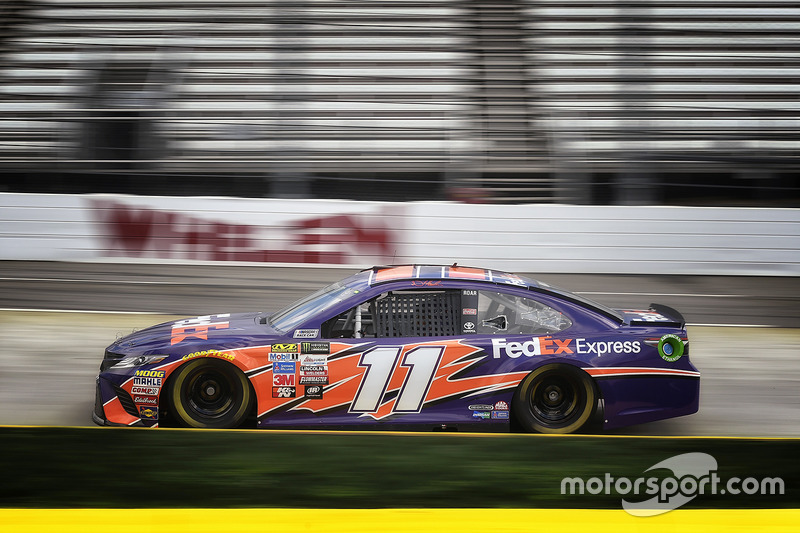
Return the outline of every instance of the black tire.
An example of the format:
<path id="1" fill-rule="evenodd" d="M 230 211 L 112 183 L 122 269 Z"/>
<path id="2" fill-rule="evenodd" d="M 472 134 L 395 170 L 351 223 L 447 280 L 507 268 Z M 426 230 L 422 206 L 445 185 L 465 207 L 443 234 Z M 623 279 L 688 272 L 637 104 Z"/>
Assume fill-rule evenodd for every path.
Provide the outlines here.
<path id="1" fill-rule="evenodd" d="M 512 411 L 516 419 L 524 430 L 555 434 L 571 433 L 577 431 L 589 421 L 597 404 L 597 395 L 590 377 L 578 368 L 569 365 L 547 364 L 535 370 L 524 379 L 517 388 L 512 403 Z"/>
<path id="2" fill-rule="evenodd" d="M 237 368 L 231 364 L 217 359 L 197 359 L 182 366 L 170 379 L 168 389 L 168 402 L 171 416 L 179 426 L 201 428 L 236 428 L 242 425 L 249 413 L 254 397 L 246 376 Z"/>

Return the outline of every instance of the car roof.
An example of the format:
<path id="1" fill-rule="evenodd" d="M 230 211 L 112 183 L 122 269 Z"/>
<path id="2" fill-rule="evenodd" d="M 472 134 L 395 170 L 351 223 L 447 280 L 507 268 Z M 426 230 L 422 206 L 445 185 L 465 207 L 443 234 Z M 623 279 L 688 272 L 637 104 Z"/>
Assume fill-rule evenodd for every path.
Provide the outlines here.
<path id="1" fill-rule="evenodd" d="M 452 265 L 427 265 L 407 264 L 403 265 L 375 266 L 362 271 L 351 279 L 359 284 L 364 283 L 370 287 L 392 282 L 403 281 L 440 281 L 444 280 L 477 282 L 521 288 L 566 300 L 585 308 L 590 309 L 619 323 L 625 322 L 623 318 L 618 312 L 599 303 L 564 290 L 533 279 L 502 271 L 490 269 Z"/>
<path id="2" fill-rule="evenodd" d="M 527 288 L 536 288 L 542 286 L 539 282 L 506 272 L 488 269 L 453 265 L 448 266 L 440 265 L 393 265 L 389 266 L 377 266 L 361 272 L 368 274 L 367 284 L 373 286 L 388 282 L 401 281 L 428 280 L 451 280 L 485 282 Z"/>

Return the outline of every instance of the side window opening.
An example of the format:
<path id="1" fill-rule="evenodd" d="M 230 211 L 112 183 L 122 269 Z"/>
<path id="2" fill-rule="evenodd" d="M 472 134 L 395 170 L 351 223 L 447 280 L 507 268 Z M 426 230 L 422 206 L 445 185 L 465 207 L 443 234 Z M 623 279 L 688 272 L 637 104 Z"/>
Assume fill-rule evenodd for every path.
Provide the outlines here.
<path id="1" fill-rule="evenodd" d="M 545 335 L 560 332 L 572 326 L 572 321 L 561 312 L 536 300 L 502 292 L 482 290 L 411 290 L 407 291 L 390 291 L 350 309 L 323 324 L 322 335 L 326 338 L 378 338 L 455 336 L 475 334 L 490 335 L 528 334 L 533 335 Z"/>
<path id="2" fill-rule="evenodd" d="M 405 291 L 391 292 L 381 296 L 373 302 L 374 308 L 372 314 L 374 318 L 377 336 L 381 337 L 448 336 L 456 335 L 460 332 L 459 315 L 459 291 L 446 291 Z"/>
<path id="3" fill-rule="evenodd" d="M 325 338 L 375 338 L 375 330 L 372 312 L 370 310 L 369 303 L 363 303 L 329 320 L 322 325 L 322 336 Z"/>
<path id="4" fill-rule="evenodd" d="M 458 335 L 461 331 L 460 316 L 460 295 L 458 290 L 429 290 L 425 291 L 390 291 L 345 312 L 323 324 L 322 335 L 328 338 L 425 337 Z"/>

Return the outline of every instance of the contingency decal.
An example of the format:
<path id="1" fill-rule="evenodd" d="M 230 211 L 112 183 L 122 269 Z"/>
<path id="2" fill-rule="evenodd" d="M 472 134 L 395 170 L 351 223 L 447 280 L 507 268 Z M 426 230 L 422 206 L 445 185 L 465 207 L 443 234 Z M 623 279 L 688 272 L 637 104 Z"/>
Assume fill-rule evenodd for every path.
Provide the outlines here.
<path id="1" fill-rule="evenodd" d="M 425 405 L 453 397 L 466 397 L 515 387 L 528 373 L 527 371 L 464 377 L 465 372 L 486 358 L 480 348 L 458 341 L 433 341 L 394 346 L 352 345 L 331 342 L 331 354 L 327 359 L 327 376 L 318 376 L 329 383 L 319 394 L 292 399 L 267 398 L 260 402 L 259 418 L 279 410 L 308 410 L 315 413 L 346 407 L 348 412 L 379 420 L 395 414 L 420 412 Z M 304 372 L 314 372 L 312 364 L 302 365 Z"/>

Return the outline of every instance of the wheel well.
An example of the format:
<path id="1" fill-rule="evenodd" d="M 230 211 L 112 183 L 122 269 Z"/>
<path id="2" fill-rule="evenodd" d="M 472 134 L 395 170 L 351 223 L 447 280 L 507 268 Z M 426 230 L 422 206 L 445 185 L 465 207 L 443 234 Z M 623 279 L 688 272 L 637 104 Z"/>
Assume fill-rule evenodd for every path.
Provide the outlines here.
<path id="1" fill-rule="evenodd" d="M 513 413 L 518 408 L 518 404 L 521 400 L 519 392 L 522 385 L 530 376 L 544 367 L 551 366 L 553 370 L 563 370 L 581 378 L 590 384 L 595 397 L 595 403 L 593 407 L 593 414 L 590 419 L 590 423 L 593 427 L 598 425 L 598 420 L 602 426 L 602 412 L 604 408 L 604 399 L 601 391 L 594 379 L 584 368 L 574 364 L 551 360 L 544 362 L 533 369 L 522 379 L 515 390 L 511 400 L 511 409 Z M 511 420 L 511 430 L 515 432 L 520 431 L 522 427 L 516 417 L 512 415 Z"/>
<path id="2" fill-rule="evenodd" d="M 520 382 L 521 385 L 529 376 L 543 367 L 550 365 L 557 368 L 566 368 L 570 372 L 577 372 L 590 382 L 598 400 L 602 399 L 602 395 L 600 389 L 595 382 L 594 378 L 583 369 L 585 368 L 569 363 L 548 361 L 539 365 L 530 371 Z M 516 393 L 512 399 L 512 402 L 517 400 Z"/>

